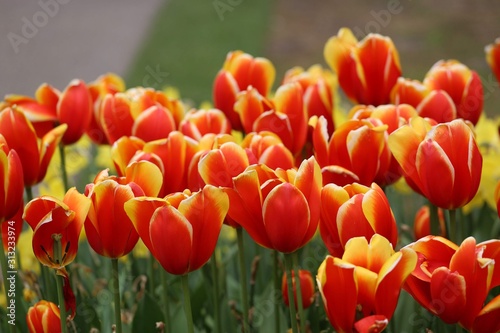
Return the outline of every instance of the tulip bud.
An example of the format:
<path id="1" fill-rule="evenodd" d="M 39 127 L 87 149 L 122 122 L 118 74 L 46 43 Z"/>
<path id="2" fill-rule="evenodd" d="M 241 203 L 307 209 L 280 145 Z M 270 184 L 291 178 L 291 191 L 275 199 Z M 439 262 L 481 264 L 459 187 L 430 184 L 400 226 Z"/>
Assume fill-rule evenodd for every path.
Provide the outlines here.
<path id="1" fill-rule="evenodd" d="M 29 308 L 26 317 L 26 319 L 30 333 L 49 333 L 58 332 L 61 330 L 60 317 L 60 311 L 56 304 L 45 300 L 41 300 L 33 306 Z"/>
<path id="2" fill-rule="evenodd" d="M 302 305 L 304 309 L 308 308 L 312 304 L 314 300 L 315 289 L 312 274 L 307 270 L 299 270 L 299 275 L 301 292 L 302 300 Z M 287 284 L 287 276 L 285 272 L 282 278 L 282 292 L 283 300 L 286 306 L 289 307 L 289 302 Z M 294 302 L 296 309 L 298 304 L 297 298 L 295 274 L 292 270 L 292 282 L 294 298 Z"/>

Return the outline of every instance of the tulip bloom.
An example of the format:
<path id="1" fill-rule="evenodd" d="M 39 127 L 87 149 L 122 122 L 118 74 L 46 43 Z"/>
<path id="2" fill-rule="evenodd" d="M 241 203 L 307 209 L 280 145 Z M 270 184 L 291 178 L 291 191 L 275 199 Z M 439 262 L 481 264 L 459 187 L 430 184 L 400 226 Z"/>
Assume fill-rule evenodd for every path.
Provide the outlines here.
<path id="1" fill-rule="evenodd" d="M 315 152 L 315 156 L 319 164 L 325 172 L 325 167 L 332 166 L 338 166 L 346 169 L 353 173 L 360 183 L 367 186 L 378 179 L 384 179 L 390 165 L 391 155 L 387 143 L 387 125 L 383 124 L 379 119 L 372 118 L 359 120 L 355 119 L 350 120 L 337 127 L 330 139 L 326 130 L 326 123 L 323 117 L 318 119 L 312 118 L 310 123 L 313 127 L 313 144 Z M 324 176 L 323 179 L 328 178 Z"/>
<path id="2" fill-rule="evenodd" d="M 321 208 L 320 231 L 321 236 L 330 254 L 336 257 L 341 257 L 344 252 L 344 248 L 349 240 L 354 237 L 363 236 L 368 240 L 375 234 L 379 234 L 387 238 L 394 249 L 397 244 L 398 238 L 398 232 L 395 219 L 386 196 L 380 187 L 374 183 L 369 187 L 355 183 L 342 187 L 332 184 L 328 184 L 321 190 Z"/>
<path id="3" fill-rule="evenodd" d="M 303 309 L 308 308 L 314 301 L 315 290 L 313 278 L 311 272 L 307 270 L 299 270 L 299 276 L 302 300 Z M 286 306 L 289 307 L 289 302 L 287 284 L 287 276 L 284 272 L 282 279 L 282 294 L 283 300 Z M 298 302 L 297 297 L 295 275 L 294 271 L 292 271 L 292 282 L 293 288 L 294 302 L 296 309 L 298 306 Z"/>
<path id="4" fill-rule="evenodd" d="M 413 229 L 415 237 L 417 240 L 426 236 L 431 235 L 430 216 L 430 211 L 429 206 L 425 205 L 420 208 L 417 212 L 415 216 Z M 438 217 L 440 232 L 440 236 L 446 237 L 446 224 L 443 211 L 442 209 L 438 209 Z"/>
<path id="5" fill-rule="evenodd" d="M 0 198 L 2 199 L 0 202 L 0 223 L 7 221 L 14 217 L 19 211 L 23 209 L 23 198 L 24 184 L 21 160 L 15 150 L 10 150 L 4 138 L 0 133 L 0 173 L 3 177 L 0 177 L 1 184 L 0 189 Z"/>
<path id="6" fill-rule="evenodd" d="M 213 90 L 213 94 L 214 106 L 225 113 L 232 126 L 235 130 L 241 130 L 242 128 L 240 117 L 234 110 L 234 104 L 238 93 L 245 90 L 250 86 L 254 87 L 261 96 L 267 96 L 273 84 L 275 77 L 275 69 L 272 63 L 267 59 L 258 57 L 254 59 L 251 55 L 238 51 L 229 52 L 222 68 L 217 75 L 214 81 Z"/>
<path id="7" fill-rule="evenodd" d="M 336 36 L 331 37 L 327 42 L 324 48 L 324 56 L 327 63 L 337 74 L 339 83 L 348 98 L 356 104 L 376 105 L 389 104 L 391 91 L 401 73 L 401 68 L 399 60 L 399 55 L 391 39 L 377 34 L 368 34 L 360 43 L 353 34 L 351 30 L 347 28 L 341 28 Z"/>
<path id="8" fill-rule="evenodd" d="M 482 165 L 482 158 L 471 128 L 463 120 L 459 119 L 432 127 L 422 118 L 413 118 L 408 125 L 403 126 L 391 134 L 389 138 L 389 145 L 393 155 L 401 166 L 406 178 L 410 181 L 410 185 L 431 201 L 434 205 L 446 209 L 455 209 L 463 206 L 472 200 L 478 189 L 480 180 Z"/>
<path id="9" fill-rule="evenodd" d="M 475 125 L 478 121 L 483 109 L 483 90 L 481 80 L 478 74 L 463 64 L 455 60 L 439 61 L 435 63 L 426 75 L 423 82 L 430 90 L 442 90 L 446 91 L 453 101 L 456 107 L 457 116 L 471 122 Z"/>
<path id="10" fill-rule="evenodd" d="M 500 82 L 500 38 L 498 38 L 493 42 L 495 43 L 490 44 L 485 47 L 486 59 L 493 72 L 496 77 L 498 82 Z"/>
<path id="11" fill-rule="evenodd" d="M 100 255 L 114 259 L 121 257 L 129 253 L 137 243 L 139 236 L 135 230 L 132 223 L 126 214 L 124 208 L 124 203 L 135 197 L 147 195 L 156 196 L 161 187 L 162 181 L 161 171 L 153 164 L 145 161 L 130 164 L 127 168 L 127 177 L 115 177 L 109 176 L 106 169 L 99 173 L 93 183 L 86 186 L 85 193 L 90 199 L 92 203 L 85 224 L 85 229 L 89 245 Z"/>
<path id="12" fill-rule="evenodd" d="M 246 135 L 241 145 L 243 148 L 248 149 L 252 152 L 256 159 L 256 163 L 260 164 L 264 164 L 272 169 L 280 168 L 285 169 L 289 169 L 295 167 L 295 160 L 290 150 L 286 148 L 279 137 L 271 132 L 265 131 L 260 133 L 252 132 Z"/>
<path id="13" fill-rule="evenodd" d="M 46 174 L 48 165 L 53 155 L 67 128 L 66 124 L 61 125 L 48 132 L 43 138 L 39 139 L 31 122 L 29 121 L 24 113 L 14 108 L 6 108 L 0 112 L 0 132 L 6 141 L 9 148 L 16 151 L 22 164 L 22 169 L 24 177 L 24 186 L 32 186 L 42 181 Z"/>
<path id="14" fill-rule="evenodd" d="M 500 322 L 497 318 L 500 314 L 500 296 L 498 296 L 485 305 L 489 291 L 500 284 L 500 268 L 497 264 L 500 259 L 500 241 L 492 240 L 477 244 L 474 238 L 469 237 L 459 246 L 444 238 L 437 236 L 427 236 L 409 245 L 403 249 L 412 249 L 418 254 L 418 265 L 408 278 L 404 288 L 425 308 L 449 324 L 458 323 L 471 332 L 478 333 L 497 332 L 500 328 Z"/>
<path id="15" fill-rule="evenodd" d="M 407 247 L 396 253 L 387 239 L 375 233 L 369 241 L 364 237 L 353 237 L 347 242 L 345 251 L 342 258 L 327 256 L 318 269 L 317 282 L 329 320 L 337 332 L 342 333 L 358 332 L 360 326 L 364 327 L 374 325 L 379 328 L 378 333 L 386 327 L 394 312 L 403 283 L 417 265 L 417 254 L 411 249 Z M 360 320 L 356 318 L 365 318 Z"/>
<path id="16" fill-rule="evenodd" d="M 197 110 L 193 109 L 186 114 L 179 126 L 179 130 L 185 135 L 198 141 L 206 134 L 212 133 L 215 134 L 230 134 L 232 129 L 229 121 L 223 112 L 217 109 L 201 110 Z"/>
<path id="17" fill-rule="evenodd" d="M 308 119 L 314 116 L 324 116 L 328 123 L 327 129 L 329 134 L 333 133 L 335 127 L 333 114 L 334 110 L 334 90 L 336 87 L 336 79 L 332 72 L 324 69 L 319 65 L 313 65 L 306 72 L 300 67 L 295 67 L 287 71 L 283 80 L 283 84 L 293 82 L 298 82 L 301 86 L 304 93 L 303 98 L 304 102 L 304 106 L 306 110 Z"/>
<path id="18" fill-rule="evenodd" d="M 60 315 L 60 311 L 57 305 L 51 302 L 45 300 L 41 300 L 29 308 L 26 316 L 26 320 L 28 327 L 30 333 L 52 333 L 61 331 Z"/>
<path id="19" fill-rule="evenodd" d="M 147 197 L 134 198 L 125 204 L 125 210 L 144 243 L 152 254 L 167 272 L 177 275 L 184 275 L 201 267 L 208 261 L 215 248 L 223 222 L 229 207 L 229 202 L 227 196 L 222 190 L 207 184 L 203 189 L 193 194 L 188 189 L 182 193 L 172 194 L 162 199 Z"/>
<path id="20" fill-rule="evenodd" d="M 293 169 L 285 170 L 281 169 L 273 170 L 264 165 L 251 165 L 242 173 L 233 179 L 233 188 L 225 189 L 231 203 L 228 215 L 245 229 L 255 242 L 264 247 L 272 249 L 285 253 L 291 253 L 304 246 L 315 234 L 319 220 L 319 201 L 322 182 L 320 168 L 312 156 L 309 160 L 304 160 L 298 170 Z"/>

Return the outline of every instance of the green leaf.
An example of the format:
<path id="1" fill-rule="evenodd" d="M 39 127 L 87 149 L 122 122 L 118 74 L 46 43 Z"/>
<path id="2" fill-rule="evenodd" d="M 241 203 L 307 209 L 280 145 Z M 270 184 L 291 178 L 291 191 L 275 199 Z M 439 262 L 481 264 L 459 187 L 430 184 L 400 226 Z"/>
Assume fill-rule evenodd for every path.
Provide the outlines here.
<path id="1" fill-rule="evenodd" d="M 137 308 L 132 324 L 132 332 L 155 332 L 156 322 L 164 322 L 164 317 L 161 309 L 157 301 L 153 298 L 149 292 L 145 292 L 143 297 L 138 301 Z"/>

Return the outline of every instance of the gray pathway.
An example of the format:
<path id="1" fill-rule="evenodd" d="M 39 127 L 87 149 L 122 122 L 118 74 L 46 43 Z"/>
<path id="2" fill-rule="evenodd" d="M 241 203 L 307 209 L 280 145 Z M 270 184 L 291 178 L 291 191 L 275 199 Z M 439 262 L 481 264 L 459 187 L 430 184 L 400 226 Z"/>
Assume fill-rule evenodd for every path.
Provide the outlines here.
<path id="1" fill-rule="evenodd" d="M 41 83 L 46 82 L 62 90 L 74 78 L 80 78 L 88 82 L 106 72 L 113 72 L 124 75 L 137 50 L 146 34 L 155 13 L 165 0 L 0 0 L 0 98 L 9 93 L 32 95 Z"/>

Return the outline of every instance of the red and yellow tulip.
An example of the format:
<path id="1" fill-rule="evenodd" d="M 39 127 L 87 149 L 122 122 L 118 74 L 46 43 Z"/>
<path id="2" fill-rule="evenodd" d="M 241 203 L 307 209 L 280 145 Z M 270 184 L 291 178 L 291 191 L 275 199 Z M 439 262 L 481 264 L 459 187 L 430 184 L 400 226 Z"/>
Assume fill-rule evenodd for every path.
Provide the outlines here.
<path id="1" fill-rule="evenodd" d="M 258 164 L 264 164 L 272 169 L 280 168 L 285 169 L 292 169 L 295 165 L 295 160 L 293 155 L 289 149 L 285 147 L 280 138 L 272 132 L 266 131 L 257 133 L 252 132 L 246 135 L 241 145 L 244 149 L 249 149 L 255 157 Z"/>
<path id="2" fill-rule="evenodd" d="M 320 167 L 312 156 L 310 159 L 303 161 L 298 170 L 294 169 L 285 170 L 281 169 L 273 170 L 264 165 L 251 165 L 241 174 L 233 179 L 233 187 L 226 190 L 231 204 L 228 215 L 245 229 L 255 242 L 264 247 L 272 249 L 285 253 L 291 253 L 304 246 L 314 235 L 318 226 L 320 211 L 319 202 L 322 183 Z M 293 211 L 289 207 L 294 207 Z"/>
<path id="3" fill-rule="evenodd" d="M 500 259 L 500 240 L 492 240 L 477 244 L 473 237 L 468 238 L 459 246 L 444 238 L 437 236 L 427 236 L 403 248 L 414 250 L 418 256 L 418 264 L 407 280 L 404 288 L 425 308 L 449 324 L 457 323 L 473 333 L 497 332 L 500 328 L 500 322 L 497 318 L 500 314 L 500 296 L 495 297 L 485 305 L 486 299 L 490 290 L 500 284 L 500 268 L 497 264 Z"/>
<path id="4" fill-rule="evenodd" d="M 179 130 L 185 135 L 199 142 L 205 134 L 231 134 L 231 124 L 223 112 L 217 109 L 211 109 L 207 110 L 203 109 L 198 110 L 192 109 L 185 115 L 179 126 Z"/>
<path id="5" fill-rule="evenodd" d="M 364 237 L 353 237 L 347 243 L 342 258 L 327 256 L 318 269 L 317 282 L 328 318 L 335 329 L 338 333 L 369 332 L 359 328 L 373 326 L 377 328 L 374 332 L 380 332 L 386 327 L 394 312 L 402 286 L 417 264 L 417 254 L 411 249 L 406 247 L 395 253 L 389 241 L 379 234 L 374 234 L 369 241 Z"/>
<path id="6" fill-rule="evenodd" d="M 3 136 L 0 133 L 0 181 L 3 183 L 0 183 L 0 223 L 7 221 L 14 217 L 20 210 L 22 216 L 24 183 L 23 172 L 21 161 L 15 150 L 10 150 Z"/>
<path id="7" fill-rule="evenodd" d="M 125 210 L 141 238 L 152 254 L 167 272 L 177 275 L 183 275 L 198 269 L 208 261 L 215 248 L 224 219 L 229 208 L 229 201 L 227 196 L 222 190 L 207 184 L 203 189 L 193 194 L 189 190 L 169 195 L 163 199 L 147 197 L 136 198 L 127 202 L 125 206 Z"/>
<path id="8" fill-rule="evenodd" d="M 52 333 L 61 331 L 60 316 L 60 311 L 57 305 L 51 302 L 45 300 L 41 300 L 29 308 L 26 317 L 26 321 L 30 333 Z"/>
<path id="9" fill-rule="evenodd" d="M 324 48 L 324 56 L 327 63 L 337 74 L 339 84 L 349 99 L 356 104 L 376 105 L 389 104 L 391 91 L 401 73 L 401 68 L 399 60 L 399 55 L 391 39 L 377 34 L 368 34 L 362 41 L 358 41 L 350 29 L 346 28 L 341 28 L 336 36 L 331 37 L 327 42 Z"/>
<path id="10" fill-rule="evenodd" d="M 346 245 L 351 238 L 356 237 L 363 236 L 368 240 L 375 234 L 379 234 L 385 237 L 390 243 L 393 249 L 396 247 L 398 239 L 398 232 L 395 219 L 387 198 L 383 191 L 378 185 L 374 183 L 369 187 L 355 183 L 341 187 L 331 183 L 324 186 L 321 192 L 321 207 L 320 232 L 322 239 L 331 255 L 338 257 L 342 257 Z"/>
<path id="11" fill-rule="evenodd" d="M 0 133 L 4 138 L 9 148 L 16 151 L 21 162 L 24 180 L 24 186 L 32 186 L 42 181 L 46 174 L 48 165 L 54 153 L 66 130 L 68 125 L 63 124 L 51 130 L 40 139 L 37 135 L 33 126 L 24 113 L 16 108 L 6 108 L 0 112 Z"/>
<path id="12" fill-rule="evenodd" d="M 415 216 L 413 228 L 415 237 L 416 241 L 417 240 L 426 236 L 431 235 L 430 216 L 430 211 L 429 206 L 425 205 L 420 208 L 417 212 Z M 439 228 L 440 232 L 439 235 L 446 238 L 446 224 L 443 211 L 442 209 L 438 209 L 438 214 Z"/>
<path id="13" fill-rule="evenodd" d="M 302 304 L 303 310 L 307 308 L 314 302 L 315 290 L 314 280 L 310 271 L 299 269 L 299 280 L 301 291 L 302 300 Z M 287 284 L 287 276 L 285 271 L 282 278 L 282 294 L 283 300 L 286 306 L 289 307 L 289 302 Z M 296 279 L 294 271 L 292 269 L 292 282 L 294 299 L 294 303 L 296 308 L 298 307 L 297 293 L 296 288 Z"/>
<path id="14" fill-rule="evenodd" d="M 267 59 L 259 57 L 255 58 L 248 54 L 238 50 L 229 52 L 222 68 L 217 75 L 214 81 L 213 90 L 213 94 L 214 106 L 224 112 L 235 130 L 240 130 L 243 128 L 239 115 L 234 108 L 238 93 L 245 90 L 250 86 L 254 87 L 259 94 L 265 97 L 267 96 L 273 84 L 275 77 L 275 69 L 272 63 Z"/>
<path id="15" fill-rule="evenodd" d="M 486 59 L 491 69 L 496 77 L 498 82 L 500 82 L 500 38 L 497 38 L 493 43 L 488 45 L 485 47 Z"/>
<path id="16" fill-rule="evenodd" d="M 389 145 L 393 155 L 401 166 L 404 174 L 412 188 L 422 194 L 436 206 L 446 209 L 455 209 L 463 206 L 472 200 L 478 189 L 482 170 L 482 158 L 471 127 L 464 121 L 460 119 L 447 123 L 439 124 L 433 127 L 421 117 L 411 119 L 409 125 L 403 126 L 391 134 L 389 138 Z"/>

